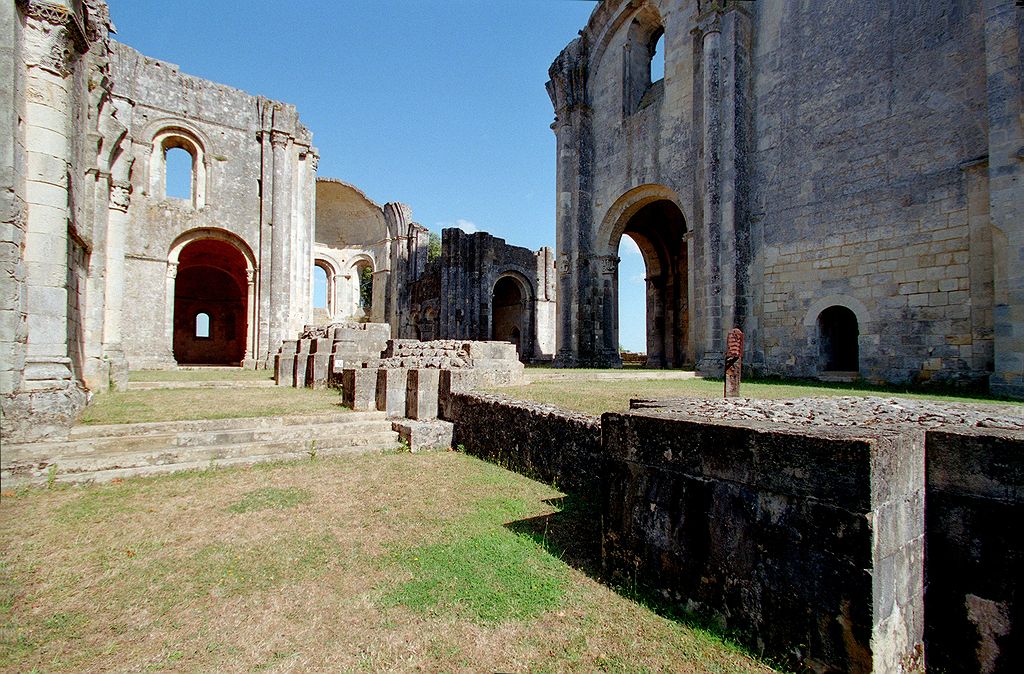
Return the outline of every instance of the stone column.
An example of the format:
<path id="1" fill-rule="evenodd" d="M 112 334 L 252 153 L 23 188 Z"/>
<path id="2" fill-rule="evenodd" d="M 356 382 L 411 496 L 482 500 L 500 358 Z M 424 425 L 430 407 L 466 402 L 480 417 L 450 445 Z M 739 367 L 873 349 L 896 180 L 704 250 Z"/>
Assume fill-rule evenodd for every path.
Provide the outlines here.
<path id="1" fill-rule="evenodd" d="M 167 350 L 167 360 L 171 363 L 176 363 L 174 356 L 174 320 L 176 275 L 178 270 L 178 261 L 169 261 L 167 265 L 165 285 L 165 315 L 164 319 L 165 331 L 165 338 L 164 343 Z"/>
<path id="2" fill-rule="evenodd" d="M 621 367 L 621 356 L 618 349 L 618 304 L 617 299 L 619 258 L 615 255 L 604 255 L 591 258 L 595 282 L 600 291 L 598 297 L 600 298 L 596 312 L 600 321 L 596 323 L 598 333 L 595 337 L 597 342 L 597 362 L 606 367 Z"/>
<path id="3" fill-rule="evenodd" d="M 583 273 L 586 252 L 581 245 L 592 237 L 591 226 L 590 180 L 592 147 L 590 135 L 591 115 L 587 92 L 589 49 L 583 36 L 566 46 L 549 70 L 550 80 L 546 86 L 557 116 L 552 126 L 556 136 L 557 158 L 556 244 L 557 258 L 557 280 L 556 367 L 571 367 L 580 364 L 582 341 L 590 339 L 581 323 L 581 313 L 585 311 L 584 296 L 590 292 L 588 275 Z"/>
<path id="4" fill-rule="evenodd" d="M 715 375 L 722 371 L 722 322 L 720 257 L 721 253 L 721 189 L 720 166 L 721 122 L 720 114 L 721 54 L 721 36 L 719 16 L 713 7 L 703 30 L 702 45 L 703 127 L 702 131 L 703 153 L 703 197 L 702 248 L 700 258 L 700 275 L 703 279 L 704 293 L 702 344 L 703 354 L 697 365 L 698 372 Z"/>
<path id="5" fill-rule="evenodd" d="M 67 388 L 72 380 L 71 362 L 68 356 L 68 220 L 69 166 L 71 162 L 70 120 L 74 103 L 70 90 L 75 49 L 71 25 L 75 22 L 67 8 L 47 3 L 23 2 L 18 4 L 25 15 L 23 53 L 25 64 L 25 100 L 23 123 L 25 150 L 25 198 L 27 210 L 24 258 L 26 267 L 27 343 L 23 389 L 28 390 Z"/>
<path id="6" fill-rule="evenodd" d="M 110 177 L 107 224 L 105 284 L 104 289 L 103 342 L 103 354 L 109 365 L 110 386 L 119 391 L 127 388 L 128 363 L 125 358 L 122 342 L 123 301 L 125 285 L 125 241 L 129 222 L 128 211 L 132 187 L 128 179 L 130 161 L 123 157 L 115 165 L 116 174 Z"/>
<path id="7" fill-rule="evenodd" d="M 247 316 L 248 328 L 246 334 L 247 343 L 246 348 L 246 357 L 242 364 L 244 368 L 257 368 L 258 354 L 257 349 L 259 328 L 258 324 L 256 307 L 257 301 L 256 280 L 257 274 L 255 269 L 247 269 Z"/>
<path id="8" fill-rule="evenodd" d="M 273 354 L 287 336 L 286 332 L 290 316 L 290 240 L 291 200 L 292 174 L 289 159 L 290 135 L 274 129 L 271 133 L 271 141 L 273 157 L 273 179 L 271 215 L 272 225 L 269 313 L 269 352 Z"/>
<path id="9" fill-rule="evenodd" d="M 984 0 L 985 63 L 987 76 L 989 204 L 993 235 L 994 325 L 994 371 L 989 383 L 992 393 L 1024 397 L 1024 167 L 1024 103 L 1021 92 L 1024 70 L 1020 60 L 1022 37 L 1020 33 L 1019 11 L 1013 0 Z"/>

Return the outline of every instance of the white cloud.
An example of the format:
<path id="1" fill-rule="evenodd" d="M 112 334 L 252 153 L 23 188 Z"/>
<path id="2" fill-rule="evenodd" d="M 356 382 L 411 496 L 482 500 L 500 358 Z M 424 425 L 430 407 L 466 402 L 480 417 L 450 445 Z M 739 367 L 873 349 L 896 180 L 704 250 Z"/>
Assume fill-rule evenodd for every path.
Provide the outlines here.
<path id="1" fill-rule="evenodd" d="M 481 231 L 479 227 L 474 222 L 461 218 L 460 218 L 452 222 L 438 222 L 437 225 L 439 229 L 452 228 L 452 227 L 457 228 L 466 233 L 473 233 Z"/>
<path id="2" fill-rule="evenodd" d="M 629 277 L 629 283 L 637 285 L 646 285 L 646 278 L 644 274 L 637 274 Z"/>

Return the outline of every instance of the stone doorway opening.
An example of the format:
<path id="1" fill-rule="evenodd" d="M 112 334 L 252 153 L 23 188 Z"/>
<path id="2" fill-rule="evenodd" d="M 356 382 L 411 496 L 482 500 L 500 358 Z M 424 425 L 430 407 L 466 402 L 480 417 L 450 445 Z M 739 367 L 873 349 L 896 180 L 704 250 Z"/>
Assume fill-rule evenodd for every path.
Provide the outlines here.
<path id="1" fill-rule="evenodd" d="M 647 368 L 679 368 L 686 365 L 688 350 L 689 310 L 688 296 L 689 288 L 688 240 L 684 216 L 677 205 L 669 199 L 657 199 L 641 206 L 624 220 L 613 243 L 615 265 L 619 265 L 619 253 L 623 236 L 628 236 L 639 250 L 644 264 Z M 613 286 L 616 296 L 612 305 L 617 309 L 612 333 L 618 345 L 620 313 L 618 297 L 622 284 L 630 280 L 620 278 L 616 270 L 616 282 Z"/>
<path id="2" fill-rule="evenodd" d="M 530 300 L 531 296 L 528 283 L 514 274 L 507 274 L 500 277 L 494 285 L 492 296 L 491 340 L 515 343 L 520 360 L 526 360 L 531 356 L 529 332 L 532 324 L 530 313 Z"/>
<path id="3" fill-rule="evenodd" d="M 818 318 L 820 369 L 823 373 L 849 373 L 854 374 L 859 371 L 859 326 L 855 313 L 848 308 L 840 305 L 834 305 L 823 310 Z"/>
<path id="4" fill-rule="evenodd" d="M 248 320 L 248 288 L 246 260 L 242 252 L 228 242 L 217 239 L 198 239 L 189 243 L 180 251 L 174 289 L 173 350 L 175 360 L 182 365 L 241 365 L 246 355 Z"/>

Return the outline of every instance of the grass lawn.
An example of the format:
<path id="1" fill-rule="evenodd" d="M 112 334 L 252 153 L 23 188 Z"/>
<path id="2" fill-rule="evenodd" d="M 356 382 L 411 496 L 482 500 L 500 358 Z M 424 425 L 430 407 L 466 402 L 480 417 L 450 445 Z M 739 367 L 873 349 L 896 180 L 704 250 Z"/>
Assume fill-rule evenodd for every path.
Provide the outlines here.
<path id="1" fill-rule="evenodd" d="M 271 387 L 267 388 L 246 388 L 206 389 L 197 388 L 112 392 L 96 395 L 84 411 L 79 421 L 84 424 L 108 424 L 195 419 L 216 419 L 240 417 L 258 417 L 294 414 L 312 414 L 338 412 L 343 410 L 340 393 L 336 390 L 299 389 L 288 387 Z"/>
<path id="2" fill-rule="evenodd" d="M 623 380 L 587 380 L 583 378 L 563 381 L 555 380 L 540 380 L 528 385 L 492 389 L 496 392 L 517 398 L 551 404 L 567 409 L 597 415 L 607 411 L 628 411 L 630 398 L 721 398 L 723 394 L 723 380 L 700 379 L 658 380 L 644 379 L 642 371 L 636 371 L 635 378 Z M 841 396 L 862 396 L 899 397 L 977 403 L 1000 403 L 1024 408 L 1023 403 L 1002 401 L 989 398 L 936 394 L 893 387 L 844 385 L 833 385 L 810 382 L 783 382 L 771 380 L 744 381 L 741 388 L 741 396 L 753 398 L 783 398 Z"/>
<path id="3" fill-rule="evenodd" d="M 764 672 L 772 671 L 714 634 L 667 617 L 593 580 L 597 565 L 596 518 L 551 488 L 460 453 L 355 457 L 198 472 L 98 486 L 3 492 L 0 508 L 0 668 L 4 671 L 412 671 L 583 671 Z"/>
<path id="4" fill-rule="evenodd" d="M 129 372 L 129 382 L 188 382 L 273 380 L 274 376 L 273 370 L 262 370 L 237 368 L 221 368 L 207 368 L 168 370 L 134 370 Z"/>

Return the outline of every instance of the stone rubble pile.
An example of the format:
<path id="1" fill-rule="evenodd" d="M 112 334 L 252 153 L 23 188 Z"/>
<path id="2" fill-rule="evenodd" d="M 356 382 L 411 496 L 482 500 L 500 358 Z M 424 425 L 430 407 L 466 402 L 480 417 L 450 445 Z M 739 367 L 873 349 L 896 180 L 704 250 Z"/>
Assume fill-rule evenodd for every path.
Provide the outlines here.
<path id="1" fill-rule="evenodd" d="M 386 368 L 462 369 L 472 367 L 471 343 L 463 340 L 436 340 L 424 342 L 416 340 L 390 340 L 382 355 L 379 367 Z"/>
<path id="2" fill-rule="evenodd" d="M 851 397 L 804 398 L 781 400 L 747 399 L 743 398 L 704 400 L 699 399 L 631 400 L 630 409 L 661 409 L 709 419 L 758 421 L 799 426 L 848 426 L 867 427 L 901 425 L 916 425 L 928 428 L 951 426 L 1024 430 L 1024 406 L 960 403 L 893 398 Z"/>

